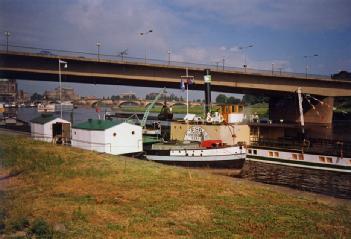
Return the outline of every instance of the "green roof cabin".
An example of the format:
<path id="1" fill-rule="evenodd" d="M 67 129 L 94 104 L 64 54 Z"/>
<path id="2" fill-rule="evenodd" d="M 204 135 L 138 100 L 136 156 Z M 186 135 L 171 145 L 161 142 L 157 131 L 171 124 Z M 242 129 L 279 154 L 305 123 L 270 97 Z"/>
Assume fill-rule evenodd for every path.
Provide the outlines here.
<path id="1" fill-rule="evenodd" d="M 72 146 L 84 149 L 107 153 L 116 155 L 134 153 L 143 151 L 142 142 L 142 128 L 136 125 L 124 122 L 112 120 L 105 120 L 89 119 L 88 121 L 74 125 L 72 128 Z"/>

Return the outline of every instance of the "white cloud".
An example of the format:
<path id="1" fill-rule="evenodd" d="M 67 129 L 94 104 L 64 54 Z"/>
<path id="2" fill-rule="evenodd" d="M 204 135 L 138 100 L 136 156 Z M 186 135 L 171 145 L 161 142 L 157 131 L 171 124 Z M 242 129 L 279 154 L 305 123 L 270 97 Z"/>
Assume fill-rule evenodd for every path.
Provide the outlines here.
<path id="1" fill-rule="evenodd" d="M 293 27 L 301 29 L 313 30 L 330 29 L 336 29 L 351 26 L 351 20 L 350 16 L 351 8 L 351 2 L 348 0 L 291 0 L 287 1 L 255 0 L 194 0 L 190 1 L 186 0 L 178 0 L 177 3 L 184 8 L 185 15 L 197 20 L 204 19 L 209 19 L 233 25 L 249 27 L 256 26 L 284 29 Z"/>

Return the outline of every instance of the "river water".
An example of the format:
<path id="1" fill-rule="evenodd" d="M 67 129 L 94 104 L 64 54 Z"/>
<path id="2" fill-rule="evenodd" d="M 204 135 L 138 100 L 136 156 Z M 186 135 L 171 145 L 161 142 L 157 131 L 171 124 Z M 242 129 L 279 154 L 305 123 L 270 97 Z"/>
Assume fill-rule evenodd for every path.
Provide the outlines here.
<path id="1" fill-rule="evenodd" d="M 244 178 L 265 183 L 272 184 L 281 185 L 301 190 L 314 192 L 329 195 L 340 198 L 344 198 L 351 199 L 351 174 L 345 173 L 318 170 L 297 168 L 293 167 L 267 164 L 258 162 L 246 161 L 243 171 L 242 176 Z M 105 111 L 110 111 L 110 108 L 102 108 L 100 113 L 97 113 L 94 108 L 79 107 L 79 108 L 73 110 L 73 125 L 75 124 L 83 122 L 90 118 L 95 119 L 102 118 Z M 339 121 L 334 124 L 333 128 L 334 134 L 337 134 L 338 138 L 342 138 L 346 140 L 351 140 L 351 121 Z M 20 120 L 28 122 L 32 119 L 40 115 L 35 108 L 18 108 L 17 115 Z M 72 120 L 72 116 L 71 112 L 63 112 L 63 118 L 70 121 Z M 174 117 L 180 119 L 185 116 L 182 114 L 178 114 Z M 163 122 L 163 126 L 169 126 L 169 122 Z M 150 116 L 157 116 L 157 113 L 150 113 Z M 150 125 L 153 121 L 147 121 Z M 59 112 L 55 114 L 59 116 Z"/>

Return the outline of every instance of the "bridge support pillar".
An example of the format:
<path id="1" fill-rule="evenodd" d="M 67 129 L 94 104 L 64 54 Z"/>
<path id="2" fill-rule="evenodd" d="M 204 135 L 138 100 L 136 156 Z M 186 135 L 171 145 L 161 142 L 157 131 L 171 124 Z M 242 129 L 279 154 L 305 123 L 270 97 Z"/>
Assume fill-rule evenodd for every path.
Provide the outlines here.
<path id="1" fill-rule="evenodd" d="M 332 124 L 333 113 L 334 97 L 309 97 L 304 95 L 303 100 L 304 118 L 305 124 L 323 124 L 325 125 Z M 300 119 L 298 102 L 298 98 L 296 94 L 292 95 L 289 95 L 285 97 L 271 97 L 269 104 L 269 118 L 274 122 L 280 122 L 282 119 L 284 123 L 300 123 Z"/>

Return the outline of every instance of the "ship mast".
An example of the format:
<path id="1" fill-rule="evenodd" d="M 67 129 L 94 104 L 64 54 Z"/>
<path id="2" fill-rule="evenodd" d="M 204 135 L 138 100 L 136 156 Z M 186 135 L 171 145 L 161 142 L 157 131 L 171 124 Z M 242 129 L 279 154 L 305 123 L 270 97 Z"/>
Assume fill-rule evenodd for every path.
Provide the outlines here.
<path id="1" fill-rule="evenodd" d="M 301 87 L 298 87 L 297 91 L 298 95 L 299 108 L 300 116 L 300 121 L 302 133 L 303 139 L 304 141 L 305 137 L 304 122 L 303 108 L 302 103 L 303 99 L 302 98 L 302 92 Z"/>

